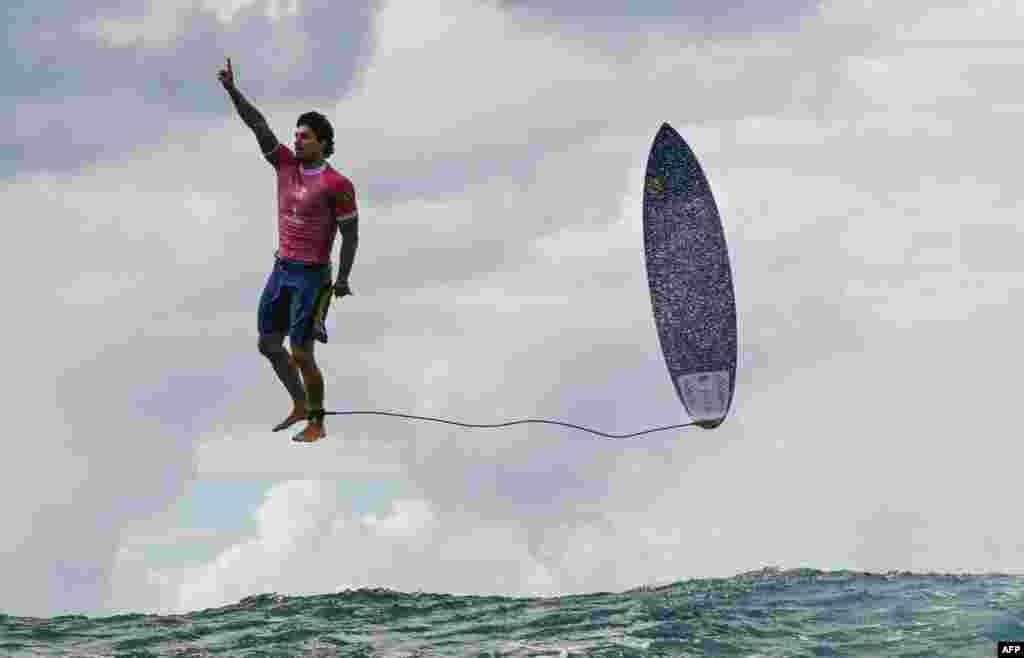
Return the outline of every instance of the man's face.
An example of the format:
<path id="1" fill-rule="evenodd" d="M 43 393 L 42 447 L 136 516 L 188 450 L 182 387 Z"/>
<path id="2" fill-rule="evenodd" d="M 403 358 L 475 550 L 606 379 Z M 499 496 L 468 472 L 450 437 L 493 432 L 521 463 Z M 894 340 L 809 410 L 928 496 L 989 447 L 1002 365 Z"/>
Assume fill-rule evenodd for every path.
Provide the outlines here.
<path id="1" fill-rule="evenodd" d="M 306 161 L 315 161 L 321 157 L 321 145 L 312 129 L 305 125 L 299 125 L 295 132 L 294 148 L 296 156 L 299 160 Z"/>

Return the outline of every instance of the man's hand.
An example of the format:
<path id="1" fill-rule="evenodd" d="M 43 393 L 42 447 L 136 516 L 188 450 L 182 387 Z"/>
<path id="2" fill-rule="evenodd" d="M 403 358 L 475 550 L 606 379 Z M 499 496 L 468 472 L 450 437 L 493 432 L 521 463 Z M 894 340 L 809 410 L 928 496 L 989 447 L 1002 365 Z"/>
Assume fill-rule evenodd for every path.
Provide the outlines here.
<path id="1" fill-rule="evenodd" d="M 334 286 L 334 293 L 336 298 L 341 298 L 347 295 L 351 295 L 353 294 L 351 290 L 347 281 L 338 279 Z"/>
<path id="2" fill-rule="evenodd" d="M 227 58 L 226 68 L 221 69 L 218 73 L 218 78 L 226 90 L 234 87 L 234 80 L 232 67 L 230 58 Z"/>

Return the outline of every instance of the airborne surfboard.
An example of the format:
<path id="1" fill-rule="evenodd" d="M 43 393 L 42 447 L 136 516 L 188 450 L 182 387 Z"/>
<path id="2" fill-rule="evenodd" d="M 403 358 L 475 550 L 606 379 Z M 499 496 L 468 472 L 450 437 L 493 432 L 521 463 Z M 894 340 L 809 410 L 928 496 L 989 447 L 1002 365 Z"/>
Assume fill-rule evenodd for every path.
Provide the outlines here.
<path id="1" fill-rule="evenodd" d="M 726 241 L 717 206 L 702 169 L 687 142 L 666 122 L 660 128 L 651 147 L 646 170 L 643 206 L 644 240 L 647 271 L 656 328 L 671 380 L 687 413 L 696 424 L 707 429 L 719 426 L 728 414 L 734 393 L 737 363 L 737 327 L 733 280 Z"/>

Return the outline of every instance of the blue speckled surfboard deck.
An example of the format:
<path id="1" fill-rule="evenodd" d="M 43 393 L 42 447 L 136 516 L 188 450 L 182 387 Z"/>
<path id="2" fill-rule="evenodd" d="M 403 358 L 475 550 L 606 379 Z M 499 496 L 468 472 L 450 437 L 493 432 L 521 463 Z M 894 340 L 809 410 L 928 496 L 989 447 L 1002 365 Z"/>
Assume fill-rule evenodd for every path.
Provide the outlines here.
<path id="1" fill-rule="evenodd" d="M 652 145 L 647 165 L 644 198 L 644 239 L 647 270 L 655 322 L 671 380 L 689 416 L 700 426 L 708 429 L 717 427 L 727 415 L 734 393 L 738 342 L 734 290 L 727 246 L 717 207 L 707 180 L 695 156 L 685 141 L 668 123 L 661 126 Z"/>

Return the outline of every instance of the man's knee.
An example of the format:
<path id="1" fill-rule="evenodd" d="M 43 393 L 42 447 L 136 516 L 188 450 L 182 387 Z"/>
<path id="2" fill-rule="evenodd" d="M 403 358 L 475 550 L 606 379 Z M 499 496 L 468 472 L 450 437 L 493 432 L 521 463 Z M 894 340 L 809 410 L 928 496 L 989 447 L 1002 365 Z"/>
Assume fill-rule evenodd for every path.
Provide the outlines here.
<path id="1" fill-rule="evenodd" d="M 292 358 L 295 363 L 300 369 L 311 368 L 315 367 L 315 363 L 312 348 L 311 346 L 301 345 L 292 345 L 291 352 Z"/>
<path id="2" fill-rule="evenodd" d="M 273 334 L 260 335 L 258 342 L 258 349 L 260 353 L 269 358 L 274 358 L 286 353 L 283 344 L 283 335 Z"/>

